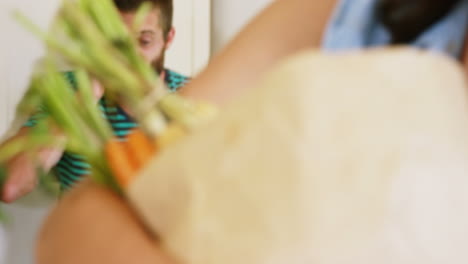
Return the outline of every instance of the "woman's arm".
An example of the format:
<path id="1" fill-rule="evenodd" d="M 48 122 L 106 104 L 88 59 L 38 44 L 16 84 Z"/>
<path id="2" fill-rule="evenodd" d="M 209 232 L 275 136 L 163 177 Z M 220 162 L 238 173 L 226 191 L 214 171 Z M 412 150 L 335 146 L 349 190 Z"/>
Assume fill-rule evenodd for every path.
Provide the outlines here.
<path id="1" fill-rule="evenodd" d="M 182 94 L 196 99 L 209 100 L 219 104 L 223 104 L 252 86 L 255 81 L 272 65 L 287 56 L 298 51 L 319 46 L 325 29 L 337 0 L 277 0 L 257 17 L 217 56 L 210 63 L 206 69 L 187 86 L 181 90 Z"/>
<path id="2" fill-rule="evenodd" d="M 100 264 L 104 263 L 123 264 L 135 263 L 142 264 L 172 264 L 176 263 L 164 253 L 153 238 L 145 230 L 125 201 L 105 188 L 87 181 L 76 188 L 63 198 L 47 220 L 39 237 L 37 251 L 37 264 Z"/>

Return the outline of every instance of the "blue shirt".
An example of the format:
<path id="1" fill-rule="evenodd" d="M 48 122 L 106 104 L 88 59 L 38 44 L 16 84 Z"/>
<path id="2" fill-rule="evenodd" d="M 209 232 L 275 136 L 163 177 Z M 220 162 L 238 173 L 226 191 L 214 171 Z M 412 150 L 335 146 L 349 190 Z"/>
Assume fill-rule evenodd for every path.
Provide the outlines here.
<path id="1" fill-rule="evenodd" d="M 380 46 L 389 44 L 391 40 L 390 33 L 382 24 L 379 20 L 375 11 L 378 0 L 341 0 L 338 5 L 329 24 L 324 37 L 323 48 L 328 51 L 352 50 L 367 47 Z M 462 0 L 449 14 L 429 28 L 414 41 L 411 45 L 417 47 L 437 52 L 446 54 L 455 58 L 460 58 L 462 54 L 468 28 L 468 0 Z"/>

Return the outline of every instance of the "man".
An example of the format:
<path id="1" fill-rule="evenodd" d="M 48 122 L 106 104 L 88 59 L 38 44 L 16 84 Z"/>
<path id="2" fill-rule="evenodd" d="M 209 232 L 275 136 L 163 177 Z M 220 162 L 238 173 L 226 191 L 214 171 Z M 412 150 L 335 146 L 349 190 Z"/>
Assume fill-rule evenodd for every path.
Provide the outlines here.
<path id="1" fill-rule="evenodd" d="M 156 73 L 160 75 L 171 91 L 175 91 L 187 83 L 188 78 L 168 69 L 164 68 L 165 53 L 174 40 L 175 30 L 172 23 L 173 11 L 173 5 L 172 0 L 150 0 L 153 8 L 138 30 L 136 37 L 140 52 L 147 62 L 153 66 Z M 90 167 L 85 158 L 71 153 L 64 153 L 60 150 L 52 149 L 44 149 L 39 152 L 39 165 L 48 170 L 52 168 L 59 179 L 62 189 L 68 189 L 85 175 L 90 174 Z M 36 165 L 29 152 L 19 155 L 8 162 L 8 179 L 3 187 L 1 199 L 6 202 L 12 202 L 33 190 L 37 181 Z M 134 127 L 139 126 L 125 112 L 122 108 L 109 103 L 104 97 L 99 101 L 100 107 L 113 129 L 116 136 L 124 139 Z M 113 0 L 119 10 L 124 22 L 129 28 L 132 26 L 136 11 L 145 0 Z M 41 113 L 31 118 L 20 131 L 17 136 L 23 135 L 28 132 L 28 127 L 34 126 L 45 113 Z M 65 75 L 72 87 L 77 85 L 73 72 L 66 72 Z M 96 91 L 98 97 L 102 97 L 102 91 Z"/>

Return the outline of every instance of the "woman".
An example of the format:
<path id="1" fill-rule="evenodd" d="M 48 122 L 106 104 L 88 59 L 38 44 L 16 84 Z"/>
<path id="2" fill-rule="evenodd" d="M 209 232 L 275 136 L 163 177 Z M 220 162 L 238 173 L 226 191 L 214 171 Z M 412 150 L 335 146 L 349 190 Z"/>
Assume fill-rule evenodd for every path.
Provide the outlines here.
<path id="1" fill-rule="evenodd" d="M 332 50 L 347 48 L 359 48 L 372 45 L 383 45 L 391 43 L 410 44 L 447 53 L 462 61 L 468 75 L 467 22 L 467 0 L 451 1 L 419 0 L 415 1 L 383 0 L 378 5 L 376 1 L 341 1 L 327 32 L 325 29 L 336 3 L 332 1 L 289 0 L 275 2 L 259 16 L 220 54 L 211 63 L 203 73 L 184 89 L 183 93 L 188 97 L 210 101 L 223 105 L 244 92 L 273 64 L 285 57 L 300 50 L 317 47 L 324 43 L 325 48 Z M 171 263 L 164 253 L 151 239 L 132 212 L 123 201 L 106 190 L 91 183 L 86 183 L 79 187 L 61 202 L 46 224 L 39 242 L 39 263 L 100 263 L 104 262 L 119 263 Z M 67 227 L 71 225 L 78 227 L 72 231 Z M 418 3 L 417 8 L 412 5 Z"/>

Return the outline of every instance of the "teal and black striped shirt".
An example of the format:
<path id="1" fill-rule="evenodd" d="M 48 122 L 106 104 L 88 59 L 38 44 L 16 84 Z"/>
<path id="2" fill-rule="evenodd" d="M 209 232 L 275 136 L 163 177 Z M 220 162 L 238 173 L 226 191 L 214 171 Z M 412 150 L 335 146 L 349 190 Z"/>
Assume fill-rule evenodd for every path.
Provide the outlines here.
<path id="1" fill-rule="evenodd" d="M 63 190 L 69 189 L 75 183 L 85 176 L 90 174 L 91 166 L 87 163 L 85 158 L 79 155 L 67 152 L 65 152 L 60 160 L 53 170 L 58 179 Z M 131 130 L 139 126 L 119 107 L 109 103 L 104 97 L 99 101 L 99 106 L 104 116 L 112 126 L 113 131 L 116 136 L 124 140 Z M 168 88 L 172 91 L 177 91 L 179 88 L 184 86 L 189 80 L 189 78 L 170 70 L 166 69 L 165 72 L 165 82 Z M 30 127 L 35 126 L 40 119 L 46 115 L 45 111 L 41 111 L 29 119 L 25 126 Z M 71 86 L 76 88 L 78 85 L 73 72 L 66 72 L 64 74 Z"/>

